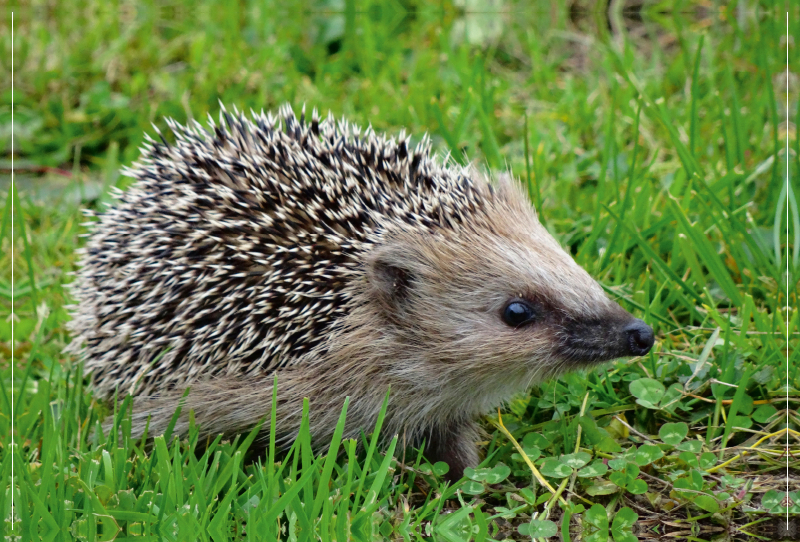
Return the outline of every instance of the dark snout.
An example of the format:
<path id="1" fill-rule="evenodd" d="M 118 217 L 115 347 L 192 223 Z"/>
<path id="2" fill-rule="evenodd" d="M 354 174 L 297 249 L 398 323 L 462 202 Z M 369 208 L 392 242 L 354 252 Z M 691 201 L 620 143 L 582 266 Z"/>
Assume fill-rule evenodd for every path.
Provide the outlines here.
<path id="1" fill-rule="evenodd" d="M 601 320 L 583 321 L 573 320 L 563 323 L 558 334 L 559 352 L 564 359 L 577 365 L 607 361 L 622 357 L 635 356 L 643 356 L 649 352 L 654 343 L 654 336 L 652 328 L 640 319 L 633 318 L 626 314 L 626 318 L 612 318 L 608 320 Z"/>
<path id="2" fill-rule="evenodd" d="M 624 327 L 623 331 L 626 335 L 626 340 L 630 356 L 642 356 L 648 353 L 654 343 L 654 336 L 652 328 L 646 324 L 642 319 L 634 319 L 631 323 Z"/>

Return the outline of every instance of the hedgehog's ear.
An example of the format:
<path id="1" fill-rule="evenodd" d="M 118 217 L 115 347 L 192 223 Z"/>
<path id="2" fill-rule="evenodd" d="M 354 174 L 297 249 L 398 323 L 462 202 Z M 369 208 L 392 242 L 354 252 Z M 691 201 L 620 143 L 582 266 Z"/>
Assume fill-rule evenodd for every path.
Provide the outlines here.
<path id="1" fill-rule="evenodd" d="M 399 254 L 394 254 L 391 249 L 374 256 L 367 261 L 367 280 L 373 292 L 379 300 L 381 305 L 392 314 L 396 314 L 408 297 L 414 277 L 407 264 L 407 257 L 404 262 Z"/>

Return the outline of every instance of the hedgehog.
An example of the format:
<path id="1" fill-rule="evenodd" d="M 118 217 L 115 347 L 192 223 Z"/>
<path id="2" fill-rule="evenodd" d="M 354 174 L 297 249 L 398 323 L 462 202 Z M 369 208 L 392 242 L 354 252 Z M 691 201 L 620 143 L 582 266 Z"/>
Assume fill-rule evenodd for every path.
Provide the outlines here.
<path id="1" fill-rule="evenodd" d="M 133 434 L 141 436 L 147 423 L 151 435 L 164 430 L 185 390 L 189 390 L 174 434 L 186 434 L 190 409 L 204 435 L 234 435 L 251 429 L 271 411 L 273 386 L 277 380 L 277 433 L 283 443 L 293 441 L 300 427 L 303 398 L 309 399 L 309 427 L 314 445 L 324 447 L 331 439 L 346 396 L 350 398 L 344 437 L 353 438 L 375 426 L 387 389 L 391 390 L 382 432 L 421 447 L 429 461 L 446 461 L 451 480 L 479 463 L 480 418 L 541 380 L 617 358 L 647 354 L 654 342 L 653 329 L 615 303 L 542 226 L 524 188 L 508 173 L 493 176 L 478 167 L 434 155 L 428 135 L 414 145 L 404 131 L 395 139 L 315 111 L 308 119 L 285 104 L 276 114 L 228 112 L 222 104 L 219 123 L 181 125 L 168 118 L 175 143 L 146 136 L 140 159 L 122 172 L 136 181 L 92 222 L 71 289 L 73 297 L 69 352 L 82 359 L 97 398 L 133 396 Z"/>

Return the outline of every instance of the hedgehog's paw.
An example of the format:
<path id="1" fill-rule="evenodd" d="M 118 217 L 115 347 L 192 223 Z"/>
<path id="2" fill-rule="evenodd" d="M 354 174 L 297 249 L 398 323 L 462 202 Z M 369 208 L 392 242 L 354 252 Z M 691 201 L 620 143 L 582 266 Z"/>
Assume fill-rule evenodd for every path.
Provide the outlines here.
<path id="1" fill-rule="evenodd" d="M 456 482 L 463 477 L 464 469 L 469 467 L 474 468 L 480 463 L 477 444 L 480 439 L 481 430 L 475 421 L 466 422 L 454 423 L 448 426 L 433 428 L 426 435 L 425 456 L 432 463 L 443 461 L 449 465 L 449 471 L 444 478 L 452 483 Z"/>

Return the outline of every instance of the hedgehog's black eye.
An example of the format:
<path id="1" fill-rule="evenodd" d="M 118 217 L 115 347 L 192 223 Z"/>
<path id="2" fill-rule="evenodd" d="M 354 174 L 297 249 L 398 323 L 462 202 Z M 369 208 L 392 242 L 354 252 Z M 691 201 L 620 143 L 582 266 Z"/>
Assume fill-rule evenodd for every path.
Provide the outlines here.
<path id="1" fill-rule="evenodd" d="M 506 306 L 503 311 L 502 316 L 503 321 L 508 325 L 512 327 L 518 327 L 534 320 L 536 315 L 532 306 L 526 301 L 519 299 L 512 299 Z"/>

